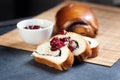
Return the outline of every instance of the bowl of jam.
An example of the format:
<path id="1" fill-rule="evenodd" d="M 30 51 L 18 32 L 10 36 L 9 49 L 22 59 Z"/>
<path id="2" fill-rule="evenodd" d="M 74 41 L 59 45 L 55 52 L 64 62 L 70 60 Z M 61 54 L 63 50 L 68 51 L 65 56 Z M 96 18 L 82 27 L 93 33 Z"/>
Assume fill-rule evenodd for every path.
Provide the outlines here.
<path id="1" fill-rule="evenodd" d="M 52 34 L 53 28 L 53 22 L 50 21 L 45 19 L 25 19 L 27 20 L 23 20 L 17 23 L 17 28 L 20 36 L 23 41 L 29 44 L 36 45 L 37 45 L 50 38 Z"/>

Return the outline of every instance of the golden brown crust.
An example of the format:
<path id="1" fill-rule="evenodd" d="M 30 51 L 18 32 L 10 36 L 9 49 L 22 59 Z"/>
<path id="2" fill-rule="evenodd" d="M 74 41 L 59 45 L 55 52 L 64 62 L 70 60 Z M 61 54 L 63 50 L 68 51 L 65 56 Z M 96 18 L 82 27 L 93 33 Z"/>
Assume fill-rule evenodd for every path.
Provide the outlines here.
<path id="1" fill-rule="evenodd" d="M 91 29 L 88 28 L 90 32 L 91 33 L 85 35 L 92 37 L 95 37 L 96 33 L 97 35 L 98 29 L 98 23 L 95 15 L 91 9 L 85 5 L 78 3 L 73 3 L 69 4 L 63 7 L 57 12 L 56 17 L 56 25 L 54 31 L 55 32 L 57 33 L 59 30 L 63 29 L 67 30 L 71 28 L 71 24 L 72 26 L 73 24 L 81 22 L 86 24 L 86 25 L 91 27 Z M 74 31 L 77 32 L 78 34 L 78 31 Z M 83 28 L 84 28 L 84 27 L 82 24 Z"/>
<path id="2" fill-rule="evenodd" d="M 72 31 L 82 35 L 85 36 L 90 35 L 88 36 L 93 36 L 94 35 L 93 31 L 91 27 L 87 25 L 88 26 L 84 25 L 78 26 L 80 25 L 76 26 L 75 24 L 74 27 L 73 25 L 74 29 L 72 29 Z"/>
<path id="3" fill-rule="evenodd" d="M 55 67 L 57 69 L 61 70 L 63 69 L 56 64 L 46 59 L 35 56 L 34 57 L 34 58 L 36 62 L 41 63 L 47 65 L 51 67 Z"/>
<path id="4" fill-rule="evenodd" d="M 86 49 L 84 53 L 87 58 L 91 56 L 92 55 L 92 51 L 90 47 L 85 40 L 86 44 Z"/>
<path id="5" fill-rule="evenodd" d="M 64 71 L 62 70 L 66 70 L 71 67 L 72 67 L 74 60 L 73 54 L 72 54 L 70 50 L 67 54 L 68 54 L 68 58 L 61 64 L 57 64 L 46 59 L 42 58 L 38 56 L 34 56 L 33 54 L 33 56 L 36 62 L 41 63 L 47 65 L 51 67 L 53 67 L 59 70 Z"/>
<path id="6" fill-rule="evenodd" d="M 86 59 L 92 55 L 92 53 L 91 49 L 85 40 L 86 44 L 86 50 L 81 54 L 77 56 L 76 56 L 80 62 L 81 61 L 82 61 Z"/>
<path id="7" fill-rule="evenodd" d="M 63 70 L 67 70 L 68 68 L 72 67 L 72 66 L 74 62 L 74 57 L 71 51 L 69 52 L 70 56 L 69 54 L 68 59 L 66 59 L 66 60 L 62 65 Z"/>
<path id="8" fill-rule="evenodd" d="M 91 49 L 92 51 L 92 55 L 88 58 L 94 58 L 98 56 L 99 50 L 99 46 L 96 47 Z"/>

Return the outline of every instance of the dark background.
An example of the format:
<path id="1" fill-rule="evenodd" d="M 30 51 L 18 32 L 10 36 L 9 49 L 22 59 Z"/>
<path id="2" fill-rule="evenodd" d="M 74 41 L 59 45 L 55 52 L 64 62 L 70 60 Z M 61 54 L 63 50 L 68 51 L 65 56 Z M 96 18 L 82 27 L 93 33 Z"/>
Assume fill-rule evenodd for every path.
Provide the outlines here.
<path id="1" fill-rule="evenodd" d="M 58 4 L 64 1 L 65 0 L 0 0 L 0 21 L 4 21 L 9 20 L 21 18 L 33 16 L 38 14 L 48 9 L 53 7 Z M 117 3 L 113 0 L 77 0 L 79 1 L 83 1 L 87 2 L 88 1 L 94 3 L 105 5 L 112 6 L 119 6 L 119 4 L 120 0 L 115 0 L 117 1 Z"/>

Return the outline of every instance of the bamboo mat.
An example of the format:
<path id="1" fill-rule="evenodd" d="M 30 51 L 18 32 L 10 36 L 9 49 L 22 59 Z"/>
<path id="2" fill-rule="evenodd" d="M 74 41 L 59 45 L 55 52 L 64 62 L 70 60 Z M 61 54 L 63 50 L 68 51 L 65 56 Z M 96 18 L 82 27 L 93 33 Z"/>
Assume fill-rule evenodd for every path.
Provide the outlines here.
<path id="1" fill-rule="evenodd" d="M 95 13 L 98 19 L 99 23 L 99 33 L 96 38 L 100 44 L 99 47 L 99 53 L 98 57 L 85 60 L 85 62 L 94 63 L 94 64 L 98 64 L 106 66 L 111 66 L 117 61 L 120 59 L 120 9 L 114 8 L 103 6 L 93 4 L 85 3 L 83 3 L 91 7 Z M 18 34 L 18 32 L 16 28 L 15 30 L 13 30 L 7 33 L 2 35 L 1 37 L 0 35 L 0 45 L 10 47 L 24 50 L 33 51 L 35 50 L 37 46 L 35 46 L 29 45 L 23 42 L 20 38 Z M 65 2 L 45 12 L 43 12 L 43 13 L 36 16 L 33 18 L 42 18 L 50 20 L 54 22 L 55 22 L 55 15 L 58 10 L 63 6 L 69 3 L 72 3 L 70 2 Z"/>

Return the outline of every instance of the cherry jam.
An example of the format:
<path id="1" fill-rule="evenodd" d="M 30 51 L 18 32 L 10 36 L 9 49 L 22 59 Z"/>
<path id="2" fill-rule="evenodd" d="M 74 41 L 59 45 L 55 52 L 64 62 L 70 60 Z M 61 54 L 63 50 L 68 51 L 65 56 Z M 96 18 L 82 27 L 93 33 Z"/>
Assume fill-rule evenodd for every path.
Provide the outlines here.
<path id="1" fill-rule="evenodd" d="M 66 37 L 62 38 L 55 37 L 50 41 L 51 49 L 53 51 L 57 50 L 66 45 L 67 45 L 70 50 L 73 51 L 74 51 L 74 50 L 77 46 L 76 42 L 73 40 L 72 41 L 70 37 Z"/>
<path id="2" fill-rule="evenodd" d="M 57 50 L 64 46 L 66 45 L 57 37 L 54 37 L 50 42 L 52 52 L 53 51 Z"/>
<path id="3" fill-rule="evenodd" d="M 38 25 L 30 25 L 23 28 L 26 29 L 30 29 L 31 30 L 38 29 L 42 28 Z"/>

